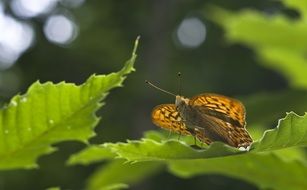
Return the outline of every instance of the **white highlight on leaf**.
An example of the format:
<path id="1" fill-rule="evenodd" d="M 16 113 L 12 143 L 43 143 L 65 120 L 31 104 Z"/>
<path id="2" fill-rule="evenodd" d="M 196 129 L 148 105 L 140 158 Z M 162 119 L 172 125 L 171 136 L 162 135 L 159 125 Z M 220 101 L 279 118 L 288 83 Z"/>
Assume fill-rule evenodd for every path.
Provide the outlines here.
<path id="1" fill-rule="evenodd" d="M 11 101 L 12 106 L 17 106 L 17 102 L 15 101 Z"/>
<path id="2" fill-rule="evenodd" d="M 22 101 L 23 103 L 27 101 L 27 98 L 26 97 L 22 97 L 21 99 L 21 103 Z"/>
<path id="3" fill-rule="evenodd" d="M 5 130 L 4 133 L 7 134 L 9 133 L 9 130 Z"/>
<path id="4" fill-rule="evenodd" d="M 50 119 L 49 120 L 49 124 L 54 124 L 54 120 Z"/>
<path id="5" fill-rule="evenodd" d="M 239 150 L 242 151 L 249 151 L 250 150 L 250 146 L 246 147 L 247 148 L 243 147 L 239 147 Z"/>
<path id="6" fill-rule="evenodd" d="M 27 128 L 28 131 L 32 131 L 32 128 L 28 127 L 30 128 Z"/>
<path id="7" fill-rule="evenodd" d="M 72 126 L 67 126 L 67 130 L 68 128 L 70 131 L 71 127 Z"/>

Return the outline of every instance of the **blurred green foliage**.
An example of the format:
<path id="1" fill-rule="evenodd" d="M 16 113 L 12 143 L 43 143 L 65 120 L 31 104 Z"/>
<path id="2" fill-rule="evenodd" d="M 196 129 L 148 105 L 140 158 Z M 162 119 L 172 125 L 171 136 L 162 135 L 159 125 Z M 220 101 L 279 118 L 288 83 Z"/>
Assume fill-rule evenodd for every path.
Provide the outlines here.
<path id="1" fill-rule="evenodd" d="M 92 175 L 88 181 L 87 189 L 91 190 L 108 189 L 121 189 L 130 187 L 126 184 L 132 184 L 136 183 L 145 179 L 149 176 L 156 174 L 162 171 L 163 165 L 159 163 L 155 162 L 145 162 L 138 164 L 128 164 L 121 160 L 116 160 L 105 165 L 100 168 Z"/>
<path id="2" fill-rule="evenodd" d="M 149 2 L 123 1 L 101 1 L 95 0 L 86 2 L 81 7 L 69 10 L 80 27 L 79 35 L 73 43 L 66 47 L 60 47 L 50 43 L 44 37 L 42 32 L 43 22 L 39 19 L 27 20 L 35 26 L 37 33 L 36 44 L 9 69 L 0 72 L 0 86 L 2 102 L 6 101 L 16 93 L 23 92 L 36 80 L 57 82 L 62 81 L 81 83 L 93 73 L 108 73 L 121 67 L 122 60 L 126 59 L 132 47 L 131 43 L 138 34 L 142 36 L 138 62 L 136 66 L 138 72 L 128 78 L 125 88 L 113 92 L 103 110 L 98 114 L 102 116 L 100 124 L 96 127 L 97 136 L 89 141 L 93 143 L 114 142 L 138 138 L 149 129 L 157 129 L 151 124 L 150 111 L 154 105 L 175 101 L 172 98 L 148 88 L 144 83 L 145 79 L 158 82 L 160 86 L 171 91 L 178 91 L 176 73 L 180 70 L 183 74 L 183 94 L 188 97 L 204 92 L 215 92 L 238 97 L 246 104 L 247 110 L 248 129 L 255 132 L 253 136 L 258 136 L 267 128 L 275 127 L 278 119 L 284 117 L 286 112 L 294 111 L 302 115 L 306 110 L 306 60 L 305 56 L 306 46 L 306 2 L 298 0 L 268 1 L 262 0 L 253 2 L 240 0 L 230 1 L 221 0 L 215 1 L 167 1 L 161 0 Z M 91 183 L 107 185 L 106 179 L 119 177 L 120 181 L 109 181 L 112 189 L 127 187 L 121 183 L 132 184 L 131 189 L 199 189 L 205 187 L 212 190 L 229 189 L 254 189 L 265 187 L 281 189 L 293 182 L 293 188 L 298 189 L 305 185 L 300 183 L 306 176 L 304 172 L 300 173 L 298 168 L 304 169 L 304 149 L 296 149 L 263 156 L 248 154 L 249 160 L 242 156 L 232 156 L 215 160 L 199 160 L 197 165 L 189 161 L 170 161 L 170 171 L 181 177 L 194 177 L 187 179 L 178 178 L 171 175 L 159 165 L 158 169 L 138 170 L 130 169 L 135 175 L 128 179 L 130 173 L 124 164 L 120 168 L 120 162 L 108 177 L 89 177 L 94 173 L 106 176 L 108 171 L 103 169 L 115 163 L 94 164 L 86 166 L 65 166 L 65 162 L 71 154 L 85 147 L 79 143 L 61 143 L 57 145 L 59 151 L 49 156 L 41 157 L 38 161 L 41 169 L 33 170 L 23 170 L 1 171 L 0 176 L 0 189 L 44 189 L 50 187 L 61 187 L 61 189 L 83 189 Z M 206 25 L 206 39 L 202 45 L 196 48 L 188 48 L 180 45 L 176 36 L 176 31 L 181 21 L 190 17 L 200 18 Z M 283 173 L 291 173 L 287 178 L 283 178 Z M 7 3 L 6 11 L 10 14 L 10 8 Z M 258 164 L 265 166 L 260 168 L 254 167 Z M 294 158 L 291 162 L 283 158 Z M 216 23 L 224 27 L 225 32 Z M 242 157 L 242 164 L 237 162 Z M 233 165 L 225 164 L 232 161 Z M 250 159 L 256 160 L 250 164 Z"/>
<path id="3" fill-rule="evenodd" d="M 304 17 L 300 19 L 294 20 L 285 16 L 280 14 L 267 15 L 257 11 L 245 10 L 238 13 L 231 13 L 217 8 L 211 7 L 209 15 L 227 30 L 227 34 L 226 36 L 230 42 L 245 44 L 253 49 L 258 54 L 260 59 L 258 62 L 269 68 L 273 69 L 284 75 L 292 86 L 299 88 L 306 88 L 307 84 L 306 78 L 307 62 L 305 57 L 305 53 L 307 49 L 307 28 Z M 304 2 L 298 2 L 297 0 L 296 4 L 301 13 L 304 14 Z"/>

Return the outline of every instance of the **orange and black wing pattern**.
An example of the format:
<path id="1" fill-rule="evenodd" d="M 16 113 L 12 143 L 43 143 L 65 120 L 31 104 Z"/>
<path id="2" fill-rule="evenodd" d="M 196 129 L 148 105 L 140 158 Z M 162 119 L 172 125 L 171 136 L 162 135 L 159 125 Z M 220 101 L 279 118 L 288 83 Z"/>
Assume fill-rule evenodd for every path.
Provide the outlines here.
<path id="1" fill-rule="evenodd" d="M 243 105 L 240 101 L 225 96 L 214 94 L 205 93 L 194 97 L 189 101 L 189 105 L 201 115 L 203 120 L 205 120 L 206 126 L 198 126 L 200 129 L 203 128 L 205 129 L 206 133 L 205 135 L 205 136 L 213 141 L 213 137 L 220 140 L 220 139 L 225 142 L 232 146 L 239 147 L 246 147 L 251 144 L 252 140 L 249 134 L 245 128 L 246 123 L 245 120 L 245 109 Z M 206 135 L 211 135 L 211 137 L 207 136 Z"/>
<path id="2" fill-rule="evenodd" d="M 235 99 L 231 98 L 221 95 L 208 93 L 204 93 L 194 97 L 189 101 L 189 104 L 193 106 L 199 106 L 204 107 L 209 110 L 208 113 L 210 113 L 213 115 L 217 112 L 228 117 L 239 124 L 238 125 L 237 127 L 245 127 L 246 124 L 245 119 L 245 108 L 241 102 Z M 211 109 L 212 112 L 210 112 Z"/>
<path id="3" fill-rule="evenodd" d="M 179 114 L 179 113 L 176 109 L 176 108 L 175 104 L 162 104 L 155 107 L 152 112 L 152 122 L 156 125 L 160 127 L 171 131 L 174 132 L 185 135 L 190 135 L 192 134 L 188 131 L 186 126 Z"/>

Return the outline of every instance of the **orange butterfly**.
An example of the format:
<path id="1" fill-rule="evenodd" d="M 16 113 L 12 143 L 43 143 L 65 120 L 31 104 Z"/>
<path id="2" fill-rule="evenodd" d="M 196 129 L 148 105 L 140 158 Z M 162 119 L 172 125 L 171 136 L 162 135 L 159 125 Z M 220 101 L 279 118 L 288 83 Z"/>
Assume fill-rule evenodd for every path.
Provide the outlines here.
<path id="1" fill-rule="evenodd" d="M 156 88 L 176 97 L 175 104 L 162 104 L 155 107 L 152 112 L 152 120 L 155 125 L 175 132 L 181 134 L 194 136 L 204 143 L 209 144 L 214 141 L 220 141 L 228 144 L 234 147 L 242 147 L 247 148 L 252 143 L 252 139 L 245 127 L 246 126 L 245 117 L 245 109 L 242 103 L 238 100 L 221 95 L 206 93 L 195 96 L 190 99 L 168 92 L 158 87 L 147 81 L 145 82 Z"/>

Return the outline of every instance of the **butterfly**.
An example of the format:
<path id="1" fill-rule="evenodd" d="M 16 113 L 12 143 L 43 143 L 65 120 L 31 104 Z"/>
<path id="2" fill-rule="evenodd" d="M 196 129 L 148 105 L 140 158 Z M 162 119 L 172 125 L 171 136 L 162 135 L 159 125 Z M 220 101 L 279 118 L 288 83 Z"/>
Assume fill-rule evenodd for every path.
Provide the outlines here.
<path id="1" fill-rule="evenodd" d="M 241 147 L 248 148 L 252 142 L 252 139 L 245 127 L 246 127 L 245 114 L 245 106 L 238 100 L 218 94 L 208 93 L 205 93 L 195 96 L 190 99 L 175 94 L 176 99 L 174 104 L 162 104 L 155 107 L 151 114 L 153 123 L 162 128 L 184 135 L 192 135 L 201 141 L 207 144 L 211 144 L 214 141 L 220 141 L 234 147 Z"/>

